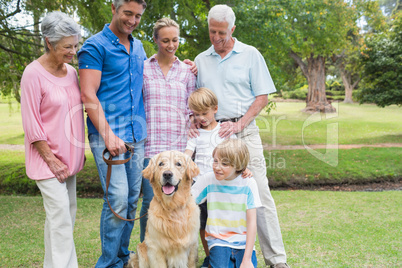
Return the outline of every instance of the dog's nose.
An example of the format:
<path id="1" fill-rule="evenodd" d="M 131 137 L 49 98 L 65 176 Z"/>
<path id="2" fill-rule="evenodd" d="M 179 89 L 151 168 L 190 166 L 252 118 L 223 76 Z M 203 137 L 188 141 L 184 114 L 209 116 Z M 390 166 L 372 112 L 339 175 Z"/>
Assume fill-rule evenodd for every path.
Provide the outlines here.
<path id="1" fill-rule="evenodd" d="M 174 174 L 170 171 L 164 171 L 163 174 L 163 178 L 167 180 L 171 179 L 173 175 Z"/>

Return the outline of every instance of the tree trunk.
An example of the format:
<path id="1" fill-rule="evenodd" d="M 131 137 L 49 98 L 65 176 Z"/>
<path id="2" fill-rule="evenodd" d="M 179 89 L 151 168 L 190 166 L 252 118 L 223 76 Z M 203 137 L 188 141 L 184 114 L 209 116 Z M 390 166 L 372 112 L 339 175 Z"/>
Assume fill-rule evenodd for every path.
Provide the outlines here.
<path id="1" fill-rule="evenodd" d="M 346 73 L 346 71 L 341 68 L 340 70 L 341 76 L 345 89 L 345 97 L 343 102 L 346 103 L 353 103 L 352 96 L 352 92 L 353 90 L 350 79 Z"/>
<path id="2" fill-rule="evenodd" d="M 327 99 L 325 89 L 326 89 L 325 80 L 326 79 L 325 72 L 325 58 L 321 56 L 314 57 L 312 54 L 307 60 L 308 64 L 307 65 L 308 72 L 307 73 L 307 79 L 309 88 L 306 103 L 306 108 L 303 110 L 306 112 L 323 112 L 327 113 L 336 112 L 336 110 Z"/>
<path id="3" fill-rule="evenodd" d="M 36 35 L 36 36 L 33 37 L 34 41 L 36 44 L 35 52 L 38 58 L 42 53 L 41 38 L 39 25 L 40 23 L 40 13 L 38 10 L 34 10 L 33 13 L 34 27 L 34 31 Z"/>
<path id="4" fill-rule="evenodd" d="M 360 78 L 355 79 L 357 80 L 352 84 L 352 75 L 349 71 L 345 70 L 344 66 L 340 64 L 339 68 L 341 76 L 345 89 L 345 96 L 344 103 L 353 103 L 352 95 L 353 93 L 353 89 L 356 87 L 360 80 Z"/>

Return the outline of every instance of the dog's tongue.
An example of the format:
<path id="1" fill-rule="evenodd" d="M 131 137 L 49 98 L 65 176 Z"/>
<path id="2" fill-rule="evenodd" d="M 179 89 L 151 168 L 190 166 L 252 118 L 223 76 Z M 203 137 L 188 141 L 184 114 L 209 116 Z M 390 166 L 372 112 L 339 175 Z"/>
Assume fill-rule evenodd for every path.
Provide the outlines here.
<path id="1" fill-rule="evenodd" d="M 175 188 L 175 187 L 169 184 L 166 185 L 162 187 L 164 193 L 168 195 L 174 192 Z"/>

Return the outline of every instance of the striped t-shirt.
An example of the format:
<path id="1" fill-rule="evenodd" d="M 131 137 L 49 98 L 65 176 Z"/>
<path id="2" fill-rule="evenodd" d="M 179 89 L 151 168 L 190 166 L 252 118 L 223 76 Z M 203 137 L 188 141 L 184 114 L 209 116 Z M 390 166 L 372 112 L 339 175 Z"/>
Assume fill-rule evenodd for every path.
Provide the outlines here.
<path id="1" fill-rule="evenodd" d="M 257 185 L 253 177 L 244 179 L 240 175 L 233 180 L 228 181 L 224 180 L 220 181 L 216 179 L 213 172 L 209 172 L 200 176 L 192 187 L 192 192 L 197 204 L 207 201 L 208 217 L 206 227 L 206 238 L 209 249 L 215 246 L 222 246 L 240 249 L 246 248 L 246 235 L 247 231 L 246 216 L 247 209 L 253 209 L 261 206 L 261 202 L 259 197 Z"/>

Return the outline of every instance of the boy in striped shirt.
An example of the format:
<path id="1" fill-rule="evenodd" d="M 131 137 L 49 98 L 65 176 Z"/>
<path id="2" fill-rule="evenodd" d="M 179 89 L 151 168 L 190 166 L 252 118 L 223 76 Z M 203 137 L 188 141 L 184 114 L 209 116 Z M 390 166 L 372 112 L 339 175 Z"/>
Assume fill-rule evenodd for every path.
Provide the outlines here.
<path id="1" fill-rule="evenodd" d="M 207 201 L 207 205 L 208 217 L 206 227 L 206 238 L 210 254 L 209 262 L 212 268 L 229 267 L 257 267 L 257 260 L 254 248 L 256 236 L 256 208 L 261 206 L 261 202 L 259 196 L 256 181 L 252 178 L 242 179 L 242 173 L 246 168 L 249 161 L 249 154 L 246 144 L 239 139 L 228 139 L 217 146 L 213 152 L 213 172 L 209 172 L 199 177 L 192 187 L 192 194 L 198 204 Z"/>

